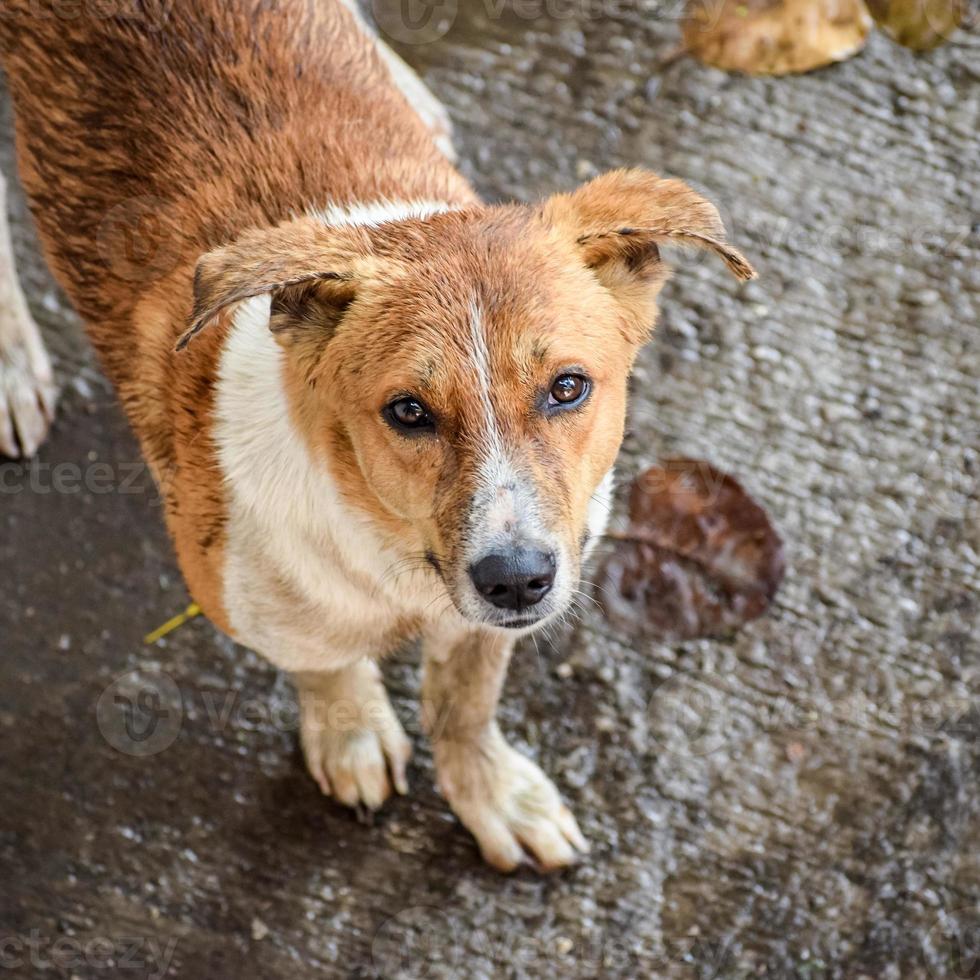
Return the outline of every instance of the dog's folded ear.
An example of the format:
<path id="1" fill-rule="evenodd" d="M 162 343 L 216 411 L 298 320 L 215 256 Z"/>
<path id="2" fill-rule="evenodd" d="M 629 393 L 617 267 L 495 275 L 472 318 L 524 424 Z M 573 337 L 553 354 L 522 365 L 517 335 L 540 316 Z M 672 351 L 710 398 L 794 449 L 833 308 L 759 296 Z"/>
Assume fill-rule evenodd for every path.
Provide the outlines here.
<path id="1" fill-rule="evenodd" d="M 374 265 L 368 233 L 360 228 L 330 229 L 314 219 L 302 218 L 271 228 L 249 231 L 232 243 L 202 256 L 198 261 L 194 278 L 194 305 L 189 326 L 177 341 L 176 350 L 183 350 L 192 339 L 226 310 L 236 304 L 259 295 L 271 294 L 270 329 L 283 335 L 293 327 L 316 326 L 321 337 L 335 327 L 354 298 L 359 284 L 371 275 Z"/>
<path id="2" fill-rule="evenodd" d="M 657 293 L 671 272 L 660 256 L 659 245 L 675 245 L 705 249 L 717 254 L 737 278 L 744 280 L 755 278 L 755 270 L 738 250 L 727 242 L 724 226 L 716 207 L 680 180 L 662 178 L 646 170 L 616 170 L 600 176 L 571 193 L 553 196 L 543 204 L 543 219 L 573 241 L 584 262 L 629 311 L 641 318 L 651 313 Z"/>

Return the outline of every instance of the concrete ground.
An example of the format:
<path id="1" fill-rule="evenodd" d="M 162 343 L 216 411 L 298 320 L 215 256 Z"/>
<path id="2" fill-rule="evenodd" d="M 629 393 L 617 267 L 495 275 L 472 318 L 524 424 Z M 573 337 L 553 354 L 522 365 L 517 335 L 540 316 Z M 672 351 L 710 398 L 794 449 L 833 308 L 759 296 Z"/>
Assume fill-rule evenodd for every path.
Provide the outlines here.
<path id="1" fill-rule="evenodd" d="M 374 10 L 452 113 L 464 168 L 488 197 L 534 199 L 607 168 L 634 163 L 686 178 L 721 201 L 734 237 L 761 270 L 759 281 L 739 287 L 714 260 L 687 257 L 665 295 L 660 330 L 638 365 L 622 468 L 624 479 L 666 453 L 702 456 L 736 475 L 772 515 L 788 545 L 789 573 L 772 613 L 727 642 L 636 643 L 591 612 L 556 640 L 527 646 L 512 667 L 501 721 L 514 740 L 555 776 L 594 846 L 589 861 L 560 877 L 500 877 L 481 865 L 475 847 L 434 791 L 431 761 L 414 721 L 415 664 L 410 651 L 388 664 L 396 708 L 417 740 L 411 796 L 389 805 L 369 828 L 324 800 L 301 766 L 290 686 L 269 667 L 198 619 L 151 648 L 140 637 L 187 603 L 148 478 L 106 383 L 39 261 L 21 197 L 12 200 L 23 273 L 65 387 L 58 423 L 35 465 L 3 463 L 0 502 L 0 976 L 250 978 L 297 977 L 933 978 L 980 977 L 980 284 L 978 129 L 980 38 L 967 34 L 928 56 L 915 56 L 877 35 L 855 60 L 808 76 L 775 80 L 730 77 L 687 60 L 664 61 L 676 41 L 675 4 L 443 2 L 441 18 L 415 34 L 399 31 L 395 0 L 377 0 Z M 11 173 L 9 126 L 4 125 L 0 164 Z"/>

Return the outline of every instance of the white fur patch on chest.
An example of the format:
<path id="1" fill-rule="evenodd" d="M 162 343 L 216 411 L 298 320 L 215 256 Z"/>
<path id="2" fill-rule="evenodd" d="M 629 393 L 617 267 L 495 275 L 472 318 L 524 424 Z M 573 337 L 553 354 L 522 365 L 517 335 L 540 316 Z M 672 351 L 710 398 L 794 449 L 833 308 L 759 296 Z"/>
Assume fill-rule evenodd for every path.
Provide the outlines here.
<path id="1" fill-rule="evenodd" d="M 278 646 L 330 645 L 330 636 L 344 637 L 349 646 L 351 622 L 380 622 L 401 611 L 373 589 L 397 557 L 386 550 L 366 518 L 345 504 L 325 460 L 315 459 L 292 422 L 282 378 L 283 352 L 269 331 L 270 296 L 250 299 L 238 308 L 223 350 L 217 383 L 215 436 L 220 463 L 230 499 L 225 575 L 225 603 L 235 635 L 283 667 L 302 669 L 283 662 Z"/>

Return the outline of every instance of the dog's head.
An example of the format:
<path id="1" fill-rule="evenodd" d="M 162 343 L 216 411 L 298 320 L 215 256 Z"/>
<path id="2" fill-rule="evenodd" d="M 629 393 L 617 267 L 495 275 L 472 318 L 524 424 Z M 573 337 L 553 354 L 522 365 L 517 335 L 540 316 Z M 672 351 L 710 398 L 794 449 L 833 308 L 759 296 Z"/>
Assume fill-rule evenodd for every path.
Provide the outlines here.
<path id="1" fill-rule="evenodd" d="M 657 294 L 669 275 L 658 246 L 677 244 L 711 249 L 743 280 L 754 273 L 740 254 L 726 242 L 716 209 L 684 184 L 640 171 L 618 171 L 596 179 L 572 194 L 555 196 L 539 206 L 476 207 L 375 224 L 329 226 L 310 217 L 246 235 L 232 245 L 204 256 L 197 267 L 195 319 L 180 346 L 228 306 L 254 295 L 272 294 L 270 328 L 285 351 L 285 374 L 294 414 L 313 452 L 325 456 L 349 503 L 367 513 L 406 551 L 440 577 L 457 610 L 469 621 L 509 628 L 525 628 L 567 609 L 577 586 L 584 550 L 605 517 L 601 488 L 615 461 L 623 433 L 629 371 L 655 320 Z"/>

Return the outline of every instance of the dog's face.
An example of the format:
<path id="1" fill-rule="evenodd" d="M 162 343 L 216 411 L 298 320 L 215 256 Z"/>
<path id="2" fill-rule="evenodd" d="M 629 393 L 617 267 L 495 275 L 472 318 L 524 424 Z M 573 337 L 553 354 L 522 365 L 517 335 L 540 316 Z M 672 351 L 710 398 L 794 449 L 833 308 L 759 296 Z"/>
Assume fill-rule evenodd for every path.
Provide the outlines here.
<path id="1" fill-rule="evenodd" d="M 622 435 L 627 379 L 636 344 L 622 331 L 615 303 L 589 270 L 557 245 L 543 226 L 518 210 L 442 215 L 426 222 L 434 243 L 396 277 L 363 291 L 349 309 L 345 326 L 332 343 L 337 361 L 331 380 L 336 446 L 349 446 L 349 460 L 372 493 L 365 503 L 380 520 L 390 515 L 412 530 L 412 547 L 441 576 L 456 608 L 470 621 L 523 628 L 566 608 L 577 581 L 595 491 L 613 463 Z"/>
<path id="2" fill-rule="evenodd" d="M 467 620 L 504 628 L 527 628 L 568 609 L 577 587 L 584 550 L 606 517 L 602 484 L 611 471 L 622 438 L 628 377 L 636 352 L 654 324 L 656 295 L 668 275 L 657 250 L 658 241 L 702 244 L 719 252 L 739 276 L 751 274 L 743 259 L 726 244 L 715 210 L 682 184 L 637 172 L 618 172 L 536 208 L 515 206 L 454 211 L 368 227 L 324 228 L 306 220 L 253 236 L 203 259 L 199 268 L 197 329 L 219 309 L 255 292 L 273 292 L 270 326 L 288 353 L 287 372 L 296 418 L 314 451 L 325 455 L 347 498 L 401 543 L 410 567 L 413 559 L 440 577 L 454 606 Z"/>

